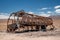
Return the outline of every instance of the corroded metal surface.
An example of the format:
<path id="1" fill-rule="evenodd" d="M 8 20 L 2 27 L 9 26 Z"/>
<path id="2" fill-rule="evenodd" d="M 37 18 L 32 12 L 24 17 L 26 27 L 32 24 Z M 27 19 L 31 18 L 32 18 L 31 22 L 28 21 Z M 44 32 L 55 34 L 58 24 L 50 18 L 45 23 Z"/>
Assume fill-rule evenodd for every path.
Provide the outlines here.
<path id="1" fill-rule="evenodd" d="M 10 30 L 10 31 L 15 31 L 16 30 L 16 27 L 17 27 L 18 30 L 22 26 L 24 28 L 23 26 L 31 26 L 31 28 L 33 28 L 33 26 L 35 26 L 35 28 L 39 30 L 40 26 L 42 27 L 42 25 L 44 25 L 43 27 L 46 27 L 51 25 L 54 30 L 53 21 L 51 18 L 47 17 L 38 16 L 38 15 L 30 14 L 23 11 L 19 11 L 11 14 L 8 19 L 8 21 L 7 21 L 7 29 L 9 31 Z M 14 19 L 12 20 L 12 24 L 9 24 L 9 21 L 11 16 L 14 16 Z M 18 17 L 15 19 L 15 17 Z M 14 25 L 17 25 L 17 26 L 14 26 Z M 27 28 L 29 28 L 27 27 Z M 13 25 L 12 24 L 13 24 Z"/>

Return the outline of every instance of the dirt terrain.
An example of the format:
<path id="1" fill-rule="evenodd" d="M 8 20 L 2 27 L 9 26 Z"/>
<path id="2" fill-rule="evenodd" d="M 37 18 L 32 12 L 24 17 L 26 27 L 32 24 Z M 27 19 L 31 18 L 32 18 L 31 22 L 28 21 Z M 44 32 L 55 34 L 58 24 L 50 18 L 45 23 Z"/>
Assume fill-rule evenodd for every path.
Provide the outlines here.
<path id="1" fill-rule="evenodd" d="M 38 31 L 36 32 L 37 31 L 29 32 L 17 33 L 8 33 L 6 32 L 7 24 L 7 20 L 0 20 L 0 40 L 60 40 L 60 19 L 55 19 L 53 20 L 54 24 L 54 25 L 56 29 L 52 31 L 42 32 L 43 31 Z"/>

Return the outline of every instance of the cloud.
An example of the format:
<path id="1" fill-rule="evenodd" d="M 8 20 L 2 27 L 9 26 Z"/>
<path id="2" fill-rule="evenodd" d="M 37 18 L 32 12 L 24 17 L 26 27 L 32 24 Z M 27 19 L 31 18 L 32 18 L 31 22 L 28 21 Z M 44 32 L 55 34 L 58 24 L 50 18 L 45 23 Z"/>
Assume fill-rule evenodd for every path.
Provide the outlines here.
<path id="1" fill-rule="evenodd" d="M 56 6 L 54 8 L 56 9 L 60 8 L 60 5 Z"/>
<path id="2" fill-rule="evenodd" d="M 34 14 L 34 12 L 29 11 L 28 13 L 30 14 Z"/>
<path id="3" fill-rule="evenodd" d="M 4 15 L 0 15 L 0 19 L 8 19 L 9 16 Z"/>
<path id="4" fill-rule="evenodd" d="M 6 13 L 1 12 L 0 15 L 0 19 L 8 19 L 9 15 L 10 14 Z"/>
<path id="5" fill-rule="evenodd" d="M 0 15 L 9 15 L 9 13 L 2 13 L 4 12 L 0 13 Z"/>
<path id="6" fill-rule="evenodd" d="M 56 9 L 55 11 L 56 13 L 60 13 L 60 9 Z"/>
<path id="7" fill-rule="evenodd" d="M 49 17 L 51 15 L 47 14 L 40 14 L 40 16 Z"/>
<path id="8" fill-rule="evenodd" d="M 48 17 L 51 15 L 49 14 L 47 14 L 44 12 L 38 12 L 41 13 L 37 15 L 41 16 Z"/>
<path id="9" fill-rule="evenodd" d="M 60 5 L 58 5 L 54 7 L 55 9 L 55 13 L 60 13 Z"/>
<path id="10" fill-rule="evenodd" d="M 0 19 L 8 19 L 9 17 L 10 16 L 4 15 L 0 15 Z M 10 19 L 14 19 L 13 15 L 12 17 L 11 15 Z M 15 18 L 16 18 L 16 17 L 15 16 Z"/>
<path id="11" fill-rule="evenodd" d="M 50 13 L 49 14 L 53 12 L 49 11 L 46 13 Z"/>
<path id="12" fill-rule="evenodd" d="M 47 8 L 42 8 L 39 10 L 45 10 L 49 8 Z"/>
<path id="13" fill-rule="evenodd" d="M 50 8 L 41 8 L 39 9 L 37 10 L 43 10 L 52 9 Z"/>
<path id="14" fill-rule="evenodd" d="M 41 16 L 48 17 L 51 15 L 49 14 L 44 13 L 46 12 L 40 12 L 37 14 L 35 14 Z M 34 12 L 27 12 L 30 14 L 34 14 Z M 50 10 L 49 13 L 51 13 Z"/>

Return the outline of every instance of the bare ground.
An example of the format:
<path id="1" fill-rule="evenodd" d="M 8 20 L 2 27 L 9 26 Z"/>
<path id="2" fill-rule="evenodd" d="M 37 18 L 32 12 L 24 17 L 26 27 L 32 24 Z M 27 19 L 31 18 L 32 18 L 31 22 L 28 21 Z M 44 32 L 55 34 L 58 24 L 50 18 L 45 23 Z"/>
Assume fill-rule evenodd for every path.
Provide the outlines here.
<path id="1" fill-rule="evenodd" d="M 60 40 L 60 31 L 56 30 L 57 31 L 53 31 L 41 32 L 42 31 L 35 32 L 31 32 L 19 33 L 12 33 L 0 32 L 0 40 Z"/>
<path id="2" fill-rule="evenodd" d="M 0 22 L 0 40 L 60 40 L 60 20 L 54 20 L 54 25 L 56 28 L 56 30 L 44 32 L 40 31 L 35 32 L 37 31 L 30 32 L 18 33 L 7 33 L 6 30 L 6 22 Z"/>

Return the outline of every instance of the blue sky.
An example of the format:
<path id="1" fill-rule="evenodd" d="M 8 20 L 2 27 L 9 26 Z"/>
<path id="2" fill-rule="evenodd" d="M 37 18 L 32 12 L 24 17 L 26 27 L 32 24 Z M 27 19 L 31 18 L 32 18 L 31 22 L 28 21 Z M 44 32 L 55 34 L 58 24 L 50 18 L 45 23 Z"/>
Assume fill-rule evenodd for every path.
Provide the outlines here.
<path id="1" fill-rule="evenodd" d="M 21 10 L 22 9 L 26 11 L 27 12 L 34 13 L 40 15 L 40 14 L 43 15 L 60 15 L 60 0 L 0 0 L 0 15 L 3 14 L 7 15 L 11 13 L 11 12 L 15 12 Z"/>

